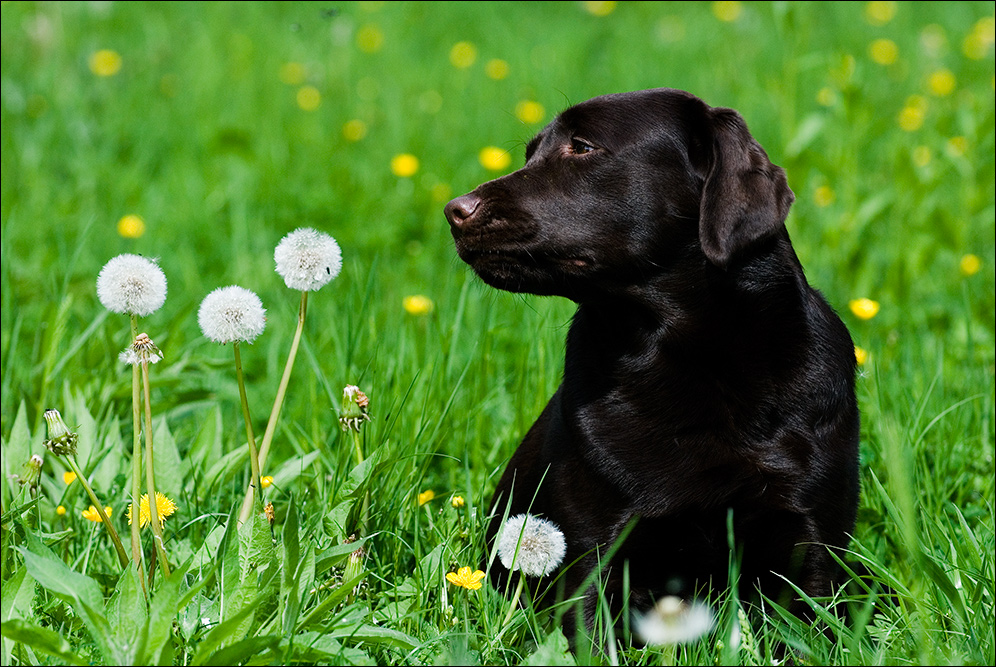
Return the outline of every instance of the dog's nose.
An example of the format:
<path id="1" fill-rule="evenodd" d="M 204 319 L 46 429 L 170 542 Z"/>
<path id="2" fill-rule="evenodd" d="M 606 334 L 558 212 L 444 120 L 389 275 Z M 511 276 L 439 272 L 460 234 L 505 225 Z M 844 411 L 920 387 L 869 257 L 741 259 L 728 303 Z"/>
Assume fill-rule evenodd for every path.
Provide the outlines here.
<path id="1" fill-rule="evenodd" d="M 459 228 L 463 227 L 473 218 L 479 207 L 482 199 L 473 193 L 468 193 L 452 200 L 445 206 L 444 213 L 452 228 Z"/>

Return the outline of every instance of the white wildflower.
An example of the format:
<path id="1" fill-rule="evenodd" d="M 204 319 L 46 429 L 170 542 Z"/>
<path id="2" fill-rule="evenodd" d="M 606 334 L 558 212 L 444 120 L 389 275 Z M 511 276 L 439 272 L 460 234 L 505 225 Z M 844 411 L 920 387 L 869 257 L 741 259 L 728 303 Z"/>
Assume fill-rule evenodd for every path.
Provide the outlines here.
<path id="1" fill-rule="evenodd" d="M 637 617 L 634 627 L 637 633 L 647 645 L 671 645 L 695 641 L 713 629 L 715 621 L 711 608 L 706 604 L 695 601 L 687 601 L 675 596 L 667 596 L 660 599 L 650 611 Z"/>
<path id="2" fill-rule="evenodd" d="M 265 311 L 259 298 L 253 291 L 234 285 L 217 289 L 208 294 L 201 303 L 198 314 L 198 320 L 201 330 L 207 338 L 222 344 L 237 341 L 251 342 L 263 332 L 266 322 Z"/>
<path id="3" fill-rule="evenodd" d="M 140 333 L 136 338 L 133 344 L 120 353 L 119 360 L 124 363 L 129 365 L 136 366 L 144 362 L 154 364 L 163 359 L 163 354 L 146 333 Z"/>
<path id="4" fill-rule="evenodd" d="M 112 312 L 146 316 L 156 311 L 164 304 L 167 293 L 167 283 L 164 273 L 154 261 L 138 255 L 130 254 L 121 254 L 108 261 L 101 270 L 97 279 L 97 294 L 101 303 Z"/>
<path id="5" fill-rule="evenodd" d="M 276 247 L 274 254 L 277 273 L 282 277 L 289 288 L 304 291 L 316 291 L 336 277 L 342 269 L 342 259 L 340 247 L 334 239 L 329 235 L 310 228 L 299 228 L 285 236 Z"/>
<path id="6" fill-rule="evenodd" d="M 555 523 L 529 514 L 522 514 L 508 519 L 502 529 L 498 542 L 498 556 L 503 565 L 510 570 L 520 570 L 524 574 L 530 576 L 544 576 L 555 570 L 561 563 L 566 553 L 566 542 L 563 534 Z"/>

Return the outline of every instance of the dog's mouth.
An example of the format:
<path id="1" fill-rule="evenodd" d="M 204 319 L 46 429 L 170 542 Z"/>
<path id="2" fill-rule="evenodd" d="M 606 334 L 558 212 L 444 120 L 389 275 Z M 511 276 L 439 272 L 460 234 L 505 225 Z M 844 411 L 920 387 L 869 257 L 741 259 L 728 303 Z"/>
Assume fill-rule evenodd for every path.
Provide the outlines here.
<path id="1" fill-rule="evenodd" d="M 593 264 L 593 259 L 578 255 L 556 256 L 524 248 L 469 247 L 465 243 L 457 242 L 457 250 L 461 259 L 473 268 L 484 282 L 496 288 L 514 292 L 525 292 L 544 295 L 564 294 L 572 279 L 583 276 Z"/>

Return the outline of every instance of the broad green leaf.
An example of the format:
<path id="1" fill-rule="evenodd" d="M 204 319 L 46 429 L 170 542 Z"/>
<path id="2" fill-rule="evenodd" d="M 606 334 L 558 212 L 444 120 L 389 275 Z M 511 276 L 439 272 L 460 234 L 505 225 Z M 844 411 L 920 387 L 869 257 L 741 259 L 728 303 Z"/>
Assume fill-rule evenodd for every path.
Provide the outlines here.
<path id="1" fill-rule="evenodd" d="M 20 474 L 22 466 L 26 463 L 33 453 L 42 453 L 44 449 L 43 440 L 48 436 L 43 433 L 37 443 L 33 443 L 28 422 L 25 403 L 23 399 L 18 409 L 11 431 L 9 439 L 3 441 L 0 459 L 2 463 L 3 482 L 10 493 L 20 488 L 15 480 L 10 476 Z"/>
<path id="2" fill-rule="evenodd" d="M 4 620 L 0 628 L 0 632 L 6 638 L 30 647 L 34 650 L 54 657 L 66 663 L 76 665 L 82 665 L 87 664 L 72 649 L 69 643 L 58 633 L 52 630 L 21 619 Z"/>
<path id="3" fill-rule="evenodd" d="M 183 487 L 183 467 L 175 441 L 164 416 L 155 421 L 154 430 L 154 441 L 153 450 L 156 490 L 174 499 L 179 498 Z"/>
<path id="4" fill-rule="evenodd" d="M 148 620 L 144 595 L 137 570 L 133 567 L 127 567 L 119 579 L 114 593 L 107 602 L 105 609 L 105 615 L 112 632 L 113 642 L 118 652 L 119 664 L 142 664 L 146 648 Z"/>
<path id="5" fill-rule="evenodd" d="M 570 651 L 569 644 L 561 629 L 557 628 L 547 637 L 534 653 L 529 656 L 522 664 L 526 666 L 575 666 L 576 662 L 573 655 Z"/>

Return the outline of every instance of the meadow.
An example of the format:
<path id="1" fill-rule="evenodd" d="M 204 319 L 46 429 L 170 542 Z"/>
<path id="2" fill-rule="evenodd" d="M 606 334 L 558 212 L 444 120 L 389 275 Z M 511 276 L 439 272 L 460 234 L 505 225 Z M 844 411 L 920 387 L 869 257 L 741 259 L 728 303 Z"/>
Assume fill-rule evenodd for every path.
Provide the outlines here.
<path id="1" fill-rule="evenodd" d="M 994 133 L 994 8 L 992 2 L 392 3 L 299 3 L 4 2 L 0 8 L 0 116 L 2 543 L 1 664 L 768 664 L 789 652 L 807 664 L 994 664 L 994 575 L 996 292 Z M 786 224 L 806 273 L 851 329 L 860 363 L 862 502 L 848 560 L 854 579 L 836 602 L 850 613 L 840 618 L 826 611 L 831 600 L 811 601 L 822 622 L 812 626 L 772 608 L 746 610 L 734 593 L 720 596 L 713 631 L 694 642 L 650 648 L 637 641 L 625 619 L 600 625 L 569 649 L 558 620 L 570 607 L 513 612 L 503 590 L 454 584 L 446 575 L 487 562 L 483 522 L 497 475 L 559 382 L 571 302 L 498 292 L 484 286 L 456 256 L 442 209 L 447 200 L 522 165 L 525 143 L 560 110 L 595 95 L 662 86 L 686 89 L 713 105 L 737 108 L 774 163 L 784 167 L 797 198 Z M 148 371 L 156 485 L 176 506 L 163 527 L 171 574 L 166 578 L 150 529 L 142 530 L 142 575 L 123 565 L 67 457 L 48 451 L 45 410 L 57 409 L 78 438 L 76 462 L 126 544 L 133 474 L 133 371 L 118 358 L 134 337 L 128 316 L 107 310 L 96 297 L 97 275 L 110 259 L 125 252 L 156 259 L 169 284 L 165 304 L 139 322 L 164 355 Z M 332 282 L 309 295 L 304 332 L 262 477 L 273 520 L 236 521 L 250 478 L 250 454 L 231 346 L 207 340 L 198 325 L 198 307 L 212 289 L 235 284 L 257 293 L 266 309 L 265 331 L 240 353 L 255 437 L 264 433 L 296 331 L 301 298 L 274 270 L 274 247 L 302 226 L 330 233 L 342 249 L 342 271 Z M 360 430 L 340 428 L 347 384 L 370 398 Z"/>

